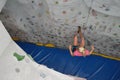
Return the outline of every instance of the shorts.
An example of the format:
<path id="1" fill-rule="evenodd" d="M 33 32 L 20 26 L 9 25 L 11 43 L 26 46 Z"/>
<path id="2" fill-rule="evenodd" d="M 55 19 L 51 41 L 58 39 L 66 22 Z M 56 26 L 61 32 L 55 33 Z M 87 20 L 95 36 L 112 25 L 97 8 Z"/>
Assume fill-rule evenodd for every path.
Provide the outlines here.
<path id="1" fill-rule="evenodd" d="M 72 52 L 76 51 L 78 47 L 79 46 L 72 46 Z"/>

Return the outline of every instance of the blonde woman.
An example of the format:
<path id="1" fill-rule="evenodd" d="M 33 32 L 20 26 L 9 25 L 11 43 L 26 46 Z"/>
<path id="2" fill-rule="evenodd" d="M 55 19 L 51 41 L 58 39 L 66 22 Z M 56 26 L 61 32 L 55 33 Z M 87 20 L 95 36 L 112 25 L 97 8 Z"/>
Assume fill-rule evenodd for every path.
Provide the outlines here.
<path id="1" fill-rule="evenodd" d="M 79 26 L 78 25 L 78 30 L 74 37 L 74 40 L 73 45 L 69 45 L 69 49 L 71 56 L 86 56 L 92 54 L 94 50 L 94 46 L 92 44 L 91 46 L 91 50 L 89 52 L 89 50 L 85 48 L 85 40 L 83 35 L 81 31 L 81 27 Z M 80 36 L 81 41 L 82 42 L 78 43 L 78 35 L 77 37 L 78 33 Z"/>

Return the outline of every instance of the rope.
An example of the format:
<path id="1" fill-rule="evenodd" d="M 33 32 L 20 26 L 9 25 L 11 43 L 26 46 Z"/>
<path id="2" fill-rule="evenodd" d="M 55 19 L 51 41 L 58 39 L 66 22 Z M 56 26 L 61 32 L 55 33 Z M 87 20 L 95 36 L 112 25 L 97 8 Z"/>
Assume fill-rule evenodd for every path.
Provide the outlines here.
<path id="1" fill-rule="evenodd" d="M 92 11 L 93 0 L 92 0 L 90 6 L 89 10 L 88 11 L 87 19 L 85 24 L 83 24 L 83 27 L 87 25 L 89 16 L 90 16 L 90 12 Z"/>

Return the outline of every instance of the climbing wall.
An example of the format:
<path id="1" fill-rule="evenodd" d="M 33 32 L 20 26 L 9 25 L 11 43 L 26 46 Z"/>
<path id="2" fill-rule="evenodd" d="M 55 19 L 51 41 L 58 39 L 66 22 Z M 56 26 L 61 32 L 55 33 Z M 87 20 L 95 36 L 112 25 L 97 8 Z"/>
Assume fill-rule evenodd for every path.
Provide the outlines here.
<path id="1" fill-rule="evenodd" d="M 80 78 L 72 76 L 69 75 L 69 76 L 56 71 L 47 67 L 48 66 L 37 64 L 30 55 L 25 53 L 11 38 L 6 30 L 4 26 L 1 22 L 0 20 L 0 44 L 3 46 L 0 46 L 0 65 L 1 63 L 0 70 L 0 79 L 3 80 L 87 80 L 84 78 Z"/>
<path id="2" fill-rule="evenodd" d="M 21 40 L 31 42 L 53 43 L 54 44 L 58 47 L 65 48 L 67 48 L 69 44 L 72 44 L 73 40 L 73 36 L 79 25 L 82 26 L 82 31 L 84 34 L 86 42 L 87 48 L 90 49 L 90 45 L 93 44 L 95 45 L 95 52 L 96 52 L 116 57 L 120 57 L 120 7 L 120 1 L 118 0 L 68 0 L 8 0 L 2 11 L 0 15 L 0 19 L 2 20 L 5 26 L 12 37 L 19 37 Z"/>
<path id="3" fill-rule="evenodd" d="M 7 0 L 1 0 L 0 3 L 0 13 L 5 4 Z"/>

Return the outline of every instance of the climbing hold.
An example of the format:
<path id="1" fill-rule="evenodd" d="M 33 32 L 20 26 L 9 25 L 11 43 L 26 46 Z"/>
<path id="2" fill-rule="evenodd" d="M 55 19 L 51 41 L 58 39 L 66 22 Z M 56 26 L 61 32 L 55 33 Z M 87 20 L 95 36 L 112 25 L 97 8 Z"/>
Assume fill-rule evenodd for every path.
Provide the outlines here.
<path id="1" fill-rule="evenodd" d="M 17 58 L 18 61 L 20 61 L 24 59 L 26 57 L 22 55 L 19 55 L 19 54 L 15 52 L 13 55 Z"/>
<path id="2" fill-rule="evenodd" d="M 120 29 L 120 24 L 119 27 Z"/>
<path id="3" fill-rule="evenodd" d="M 14 70 L 18 73 L 21 71 L 19 70 L 21 69 L 17 68 Z"/>

